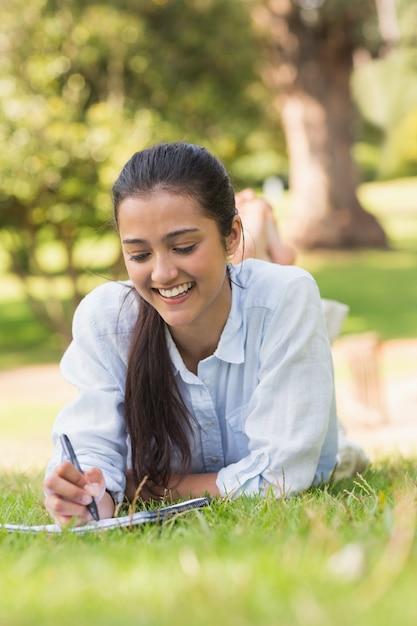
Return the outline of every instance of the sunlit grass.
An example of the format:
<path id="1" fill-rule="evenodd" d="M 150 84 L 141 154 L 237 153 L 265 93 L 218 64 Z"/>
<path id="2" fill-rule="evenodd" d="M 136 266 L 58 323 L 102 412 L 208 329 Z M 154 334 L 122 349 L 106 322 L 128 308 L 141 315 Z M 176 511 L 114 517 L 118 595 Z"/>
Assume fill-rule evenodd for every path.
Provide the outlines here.
<path id="1" fill-rule="evenodd" d="M 417 305 L 417 252 L 408 252 L 358 251 L 354 253 L 322 252 L 320 256 L 302 255 L 301 264 L 311 271 L 318 283 L 323 297 L 340 301 L 349 305 L 350 310 L 343 327 L 343 333 L 355 333 L 373 331 L 378 332 L 382 339 L 417 337 L 416 317 Z"/>
<path id="2" fill-rule="evenodd" d="M 46 434 L 46 438 L 49 438 L 50 426 L 60 407 L 54 404 L 30 402 L 30 399 L 23 396 L 21 403 L 11 402 L 3 402 L 0 408 L 1 437 L 6 437 L 11 434 L 22 436 L 28 431 Z"/>
<path id="3" fill-rule="evenodd" d="M 417 303 L 417 178 L 381 183 L 374 183 L 360 186 L 358 194 L 365 208 L 375 214 L 381 222 L 388 235 L 391 249 L 387 251 L 370 250 L 364 251 L 322 251 L 318 253 L 300 254 L 296 262 L 311 271 L 318 283 L 323 297 L 338 300 L 350 305 L 350 311 L 343 327 L 343 333 L 377 332 L 382 339 L 417 337 L 416 315 Z"/>
<path id="4" fill-rule="evenodd" d="M 62 353 L 63 347 L 60 337 L 50 331 L 35 318 L 28 305 L 22 298 L 1 302 L 0 311 L 0 369 L 10 368 L 30 364 L 50 362 L 56 362 Z"/>
<path id="5" fill-rule="evenodd" d="M 309 624 L 320 626 L 391 626 L 401 614 L 401 626 L 414 626 L 417 616 L 414 594 L 417 551 L 415 536 L 415 495 L 416 465 L 409 461 L 392 460 L 381 463 L 365 476 L 322 490 L 315 489 L 289 500 L 278 501 L 271 497 L 229 501 L 215 500 L 208 509 L 193 512 L 162 524 L 138 527 L 130 532 L 116 531 L 96 535 L 18 536 L 0 532 L 2 594 L 0 600 L 2 625 L 25 626 L 87 623 L 92 626 L 122 623 L 126 625 L 163 626 L 181 621 L 184 626 L 210 626 L 214 623 L 233 625 L 294 626 Z M 41 523 L 49 521 L 42 507 L 41 476 L 3 475 L 0 479 L 0 517 L 7 522 Z"/>
<path id="6" fill-rule="evenodd" d="M 416 209 L 417 183 L 417 177 L 413 177 L 374 183 L 365 183 L 361 185 L 358 190 L 358 195 L 362 203 L 372 212 L 382 216 L 392 216 L 399 211 L 404 214 L 409 213 L 415 217 Z"/>
<path id="7" fill-rule="evenodd" d="M 180 623 L 184 626 L 223 624 L 234 626 L 391 626 L 398 622 L 403 626 L 416 626 L 417 605 L 414 601 L 417 563 L 416 516 L 417 460 L 393 457 L 376 462 L 365 475 L 321 490 L 314 489 L 288 500 L 277 501 L 272 497 L 236 500 L 215 500 L 210 508 L 193 512 L 162 524 L 139 527 L 130 532 L 119 531 L 81 536 L 10 535 L 0 530 L 0 626 L 84 626 L 162 626 Z M 338 252 L 302 255 L 298 261 L 314 274 L 324 296 L 347 302 L 352 309 L 343 330 L 350 333 L 375 330 L 383 337 L 416 337 L 417 288 L 416 273 L 417 244 L 414 215 L 393 215 L 379 199 L 388 197 L 384 194 L 375 197 L 393 243 L 391 251 Z M 58 340 L 36 322 L 18 292 L 17 283 L 7 276 L 0 294 L 0 367 L 58 360 L 61 349 Z M 0 473 L 0 523 L 46 524 L 50 521 L 43 507 L 42 470 L 25 473 Z M 0 441 L 17 436 L 29 451 L 49 440 L 51 424 L 58 408 L 53 402 L 38 404 L 25 397 L 22 389 L 22 398 L 14 404 L 4 398 L 0 408 Z M 397 363 L 398 372 L 408 364 Z M 400 199 L 398 192 L 390 197 Z"/>

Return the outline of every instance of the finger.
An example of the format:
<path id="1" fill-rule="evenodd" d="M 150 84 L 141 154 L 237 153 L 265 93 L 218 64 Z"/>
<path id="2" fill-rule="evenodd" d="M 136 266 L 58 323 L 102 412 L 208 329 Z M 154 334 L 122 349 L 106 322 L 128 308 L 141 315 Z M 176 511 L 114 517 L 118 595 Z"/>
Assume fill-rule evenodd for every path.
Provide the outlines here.
<path id="1" fill-rule="evenodd" d="M 87 482 L 85 476 L 82 472 L 78 471 L 72 463 L 68 461 L 64 461 L 64 462 L 57 466 L 55 470 L 55 474 L 63 478 L 69 482 L 74 484 L 81 488 L 83 488 Z"/>
<path id="2" fill-rule="evenodd" d="M 98 468 L 94 467 L 86 471 L 84 475 L 88 483 L 97 483 L 101 485 L 102 484 L 104 485 L 105 483 L 102 471 Z"/>
<path id="3" fill-rule="evenodd" d="M 85 476 L 88 481 L 84 489 L 92 496 L 96 499 L 96 503 L 100 501 L 104 495 L 106 488 L 106 486 L 102 472 L 99 468 L 92 468 L 86 472 Z"/>
<path id="4" fill-rule="evenodd" d="M 68 500 L 65 500 L 56 494 L 51 494 L 45 498 L 45 507 L 54 520 L 61 526 L 67 525 L 69 523 L 75 523 L 75 525 L 82 525 L 92 520 L 92 517 L 87 508 L 83 506 Z"/>
<path id="5" fill-rule="evenodd" d="M 47 496 L 55 494 L 62 498 L 79 504 L 83 506 L 90 504 L 91 500 L 91 495 L 84 489 L 87 484 L 84 476 L 80 474 L 75 470 L 76 473 L 66 471 L 65 467 L 62 473 L 58 467 L 57 470 L 44 481 L 44 491 Z M 82 488 L 75 482 L 70 482 L 69 478 L 75 481 L 83 482 Z"/>

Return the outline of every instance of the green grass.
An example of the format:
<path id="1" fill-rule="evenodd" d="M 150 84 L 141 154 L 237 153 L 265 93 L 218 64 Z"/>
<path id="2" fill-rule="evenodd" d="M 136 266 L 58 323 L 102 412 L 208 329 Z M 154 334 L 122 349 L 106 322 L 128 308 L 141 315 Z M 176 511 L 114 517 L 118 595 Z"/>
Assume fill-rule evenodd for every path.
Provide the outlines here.
<path id="1" fill-rule="evenodd" d="M 417 606 L 415 599 L 415 574 L 417 567 L 416 514 L 417 459 L 390 458 L 379 461 L 362 477 L 279 501 L 271 497 L 231 501 L 216 499 L 210 508 L 192 512 L 159 525 L 140 526 L 132 530 L 78 536 L 67 533 L 58 536 L 9 534 L 0 530 L 0 626 L 114 626 L 162 626 L 180 623 L 184 626 L 222 624 L 229 626 L 391 626 L 416 626 Z M 390 252 L 323 253 L 303 256 L 298 261 L 315 275 L 324 296 L 348 303 L 352 309 L 343 332 L 378 331 L 383 338 L 416 337 L 417 285 L 417 214 L 410 197 L 417 197 L 415 181 L 405 181 L 403 186 L 363 186 L 364 198 L 385 224 L 393 245 Z M 36 322 L 8 276 L 0 293 L 0 369 L 25 364 L 58 360 L 60 342 Z M 0 522 L 35 524 L 50 522 L 42 504 L 42 476 L 36 469 L 29 473 L 0 473 Z M 34 406 L 23 399 L 18 406 L 0 404 L 0 436 L 7 440 L 8 436 L 29 434 L 31 445 L 37 447 L 38 438 L 49 439 L 50 423 L 58 407 L 47 404 Z"/>
<path id="2" fill-rule="evenodd" d="M 417 178 L 362 185 L 359 189 L 358 195 L 364 207 L 378 217 L 388 236 L 390 245 L 389 251 L 368 250 L 364 251 L 323 251 L 299 255 L 297 263 L 310 271 L 316 279 L 323 297 L 338 300 L 349 305 L 350 311 L 343 328 L 343 334 L 376 331 L 383 340 L 398 338 L 417 338 L 416 310 L 417 304 Z"/>
<path id="3" fill-rule="evenodd" d="M 320 490 L 315 489 L 286 501 L 278 501 L 271 497 L 229 501 L 215 500 L 209 509 L 191 512 L 162 524 L 137 527 L 132 530 L 77 536 L 67 533 L 57 536 L 8 534 L 0 530 L 0 613 L 2 626 L 111 625 L 115 624 L 157 626 L 180 623 L 184 626 L 223 624 L 241 626 L 254 625 L 381 626 L 414 626 L 417 619 L 417 606 L 414 601 L 417 548 L 415 533 L 417 465 L 411 461 L 399 460 L 381 463 L 362 477 Z M 0 517 L 3 522 L 43 523 L 47 521 L 40 499 L 40 478 L 4 474 L 0 479 Z"/>
<path id="4" fill-rule="evenodd" d="M 388 252 L 378 251 L 358 251 L 354 253 L 333 252 L 322 252 L 320 256 L 305 258 L 304 264 L 315 277 L 323 297 L 340 301 L 349 305 L 350 309 L 342 330 L 345 334 L 375 331 L 385 340 L 396 338 L 415 338 L 417 334 L 416 312 L 417 308 L 417 252 L 401 251 Z"/>
<path id="5" fill-rule="evenodd" d="M 62 347 L 60 338 L 45 327 L 35 318 L 27 303 L 21 299 L 13 300 L 0 303 L 0 369 L 4 369 L 33 364 L 57 362 L 62 354 Z"/>

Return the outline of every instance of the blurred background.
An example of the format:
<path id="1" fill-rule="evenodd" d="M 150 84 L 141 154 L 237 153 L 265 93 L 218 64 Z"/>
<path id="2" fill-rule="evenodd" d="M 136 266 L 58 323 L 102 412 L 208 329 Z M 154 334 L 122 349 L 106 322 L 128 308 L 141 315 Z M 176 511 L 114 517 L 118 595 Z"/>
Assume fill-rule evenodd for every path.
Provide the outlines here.
<path id="1" fill-rule="evenodd" d="M 370 448 L 395 444 L 397 449 L 409 451 L 416 440 L 417 364 L 417 3 L 413 0 L 135 0 L 73 0 L 2 0 L 0 37 L 0 465 L 33 463 L 20 446 L 29 442 L 44 455 L 52 420 L 60 404 L 73 394 L 61 383 L 56 365 L 70 339 L 72 313 L 83 295 L 100 282 L 123 275 L 117 239 L 111 224 L 110 187 L 125 161 L 135 152 L 159 141 L 183 140 L 204 145 L 225 163 L 237 191 L 249 186 L 266 195 L 273 206 L 283 240 L 296 248 L 298 263 L 313 273 L 324 297 L 347 303 L 351 310 L 334 349 L 340 412 L 353 433 Z"/>

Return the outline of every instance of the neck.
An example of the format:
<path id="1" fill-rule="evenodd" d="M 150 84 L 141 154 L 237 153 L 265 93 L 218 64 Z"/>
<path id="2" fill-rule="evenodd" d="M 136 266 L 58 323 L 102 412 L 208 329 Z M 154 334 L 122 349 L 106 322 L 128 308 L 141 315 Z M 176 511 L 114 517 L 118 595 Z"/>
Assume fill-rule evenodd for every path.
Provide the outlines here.
<path id="1" fill-rule="evenodd" d="M 188 341 L 184 343 L 173 337 L 179 352 L 188 370 L 197 375 L 199 362 L 213 354 L 217 347 L 219 338 L 215 341 L 211 342 L 206 340 L 203 344 L 200 337 L 200 344 L 192 346 Z"/>
<path id="2" fill-rule="evenodd" d="M 217 347 L 231 308 L 231 291 L 228 283 L 222 303 L 222 306 L 218 307 L 216 313 L 205 316 L 204 323 L 191 324 L 180 327 L 170 327 L 169 329 L 172 337 L 185 364 L 190 371 L 197 374 L 198 363 L 202 360 L 213 354 Z"/>

